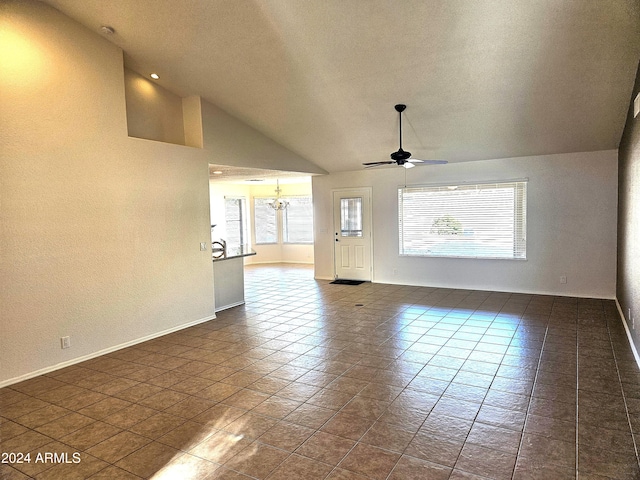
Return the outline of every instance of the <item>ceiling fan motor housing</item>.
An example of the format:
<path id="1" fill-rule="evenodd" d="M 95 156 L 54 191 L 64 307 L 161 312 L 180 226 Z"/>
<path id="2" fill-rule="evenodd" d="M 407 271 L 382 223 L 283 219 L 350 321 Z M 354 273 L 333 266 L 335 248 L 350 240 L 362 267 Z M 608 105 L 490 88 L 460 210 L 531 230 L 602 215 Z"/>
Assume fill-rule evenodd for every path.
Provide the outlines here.
<path id="1" fill-rule="evenodd" d="M 400 148 L 398 151 L 391 153 L 390 158 L 395 161 L 400 165 L 402 164 L 411 157 L 411 153 Z"/>

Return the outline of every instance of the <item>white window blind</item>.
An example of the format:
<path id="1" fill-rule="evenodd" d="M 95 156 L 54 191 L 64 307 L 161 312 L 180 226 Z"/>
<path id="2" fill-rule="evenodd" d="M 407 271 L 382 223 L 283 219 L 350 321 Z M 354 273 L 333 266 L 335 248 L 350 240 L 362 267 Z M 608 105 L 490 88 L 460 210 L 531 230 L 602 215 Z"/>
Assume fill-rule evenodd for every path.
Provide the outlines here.
<path id="1" fill-rule="evenodd" d="M 289 203 L 288 207 L 282 211 L 283 217 L 283 242 L 301 244 L 313 243 L 313 211 L 312 200 L 310 196 L 304 196 L 302 197 L 287 197 L 285 198 Z"/>
<path id="2" fill-rule="evenodd" d="M 277 212 L 269 204 L 273 202 L 275 198 L 256 198 L 254 200 L 254 212 L 255 234 L 255 240 L 256 244 L 274 244 L 278 242 L 277 223 Z"/>
<path id="3" fill-rule="evenodd" d="M 513 182 L 467 185 L 407 187 L 398 189 L 399 213 L 399 243 L 401 255 L 422 256 L 521 259 L 526 259 L 526 180 Z"/>
<path id="4" fill-rule="evenodd" d="M 233 198 L 225 197 L 225 218 L 226 240 L 228 247 L 235 247 L 248 244 L 248 239 L 246 223 L 246 199 L 241 197 Z"/>

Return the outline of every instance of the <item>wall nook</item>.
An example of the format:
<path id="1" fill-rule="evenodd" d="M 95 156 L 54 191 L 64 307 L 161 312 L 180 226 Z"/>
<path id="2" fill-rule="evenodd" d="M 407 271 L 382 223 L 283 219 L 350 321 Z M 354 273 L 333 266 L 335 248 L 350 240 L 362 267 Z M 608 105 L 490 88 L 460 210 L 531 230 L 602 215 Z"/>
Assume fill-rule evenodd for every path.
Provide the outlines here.
<path id="1" fill-rule="evenodd" d="M 200 148 L 203 146 L 201 103 L 199 96 L 181 97 L 130 69 L 124 68 L 124 75 L 128 136 L 133 137 Z"/>

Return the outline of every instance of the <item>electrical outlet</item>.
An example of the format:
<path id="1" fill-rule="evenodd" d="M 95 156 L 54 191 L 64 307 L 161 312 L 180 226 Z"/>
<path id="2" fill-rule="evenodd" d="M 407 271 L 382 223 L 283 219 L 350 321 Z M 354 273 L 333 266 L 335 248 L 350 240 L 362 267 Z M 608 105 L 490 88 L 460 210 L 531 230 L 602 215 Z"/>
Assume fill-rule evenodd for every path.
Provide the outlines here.
<path id="1" fill-rule="evenodd" d="M 560 276 L 560 284 L 566 284 L 567 282 L 567 277 L 565 275 L 561 275 L 563 276 Z"/>
<path id="2" fill-rule="evenodd" d="M 64 349 L 70 348 L 71 345 L 69 336 L 64 336 L 66 337 L 61 337 L 61 348 Z"/>
<path id="3" fill-rule="evenodd" d="M 200 251 L 207 251 L 207 243 L 205 242 L 201 242 L 200 245 Z"/>
<path id="4" fill-rule="evenodd" d="M 394 268 L 392 272 L 393 276 L 397 276 L 397 269 Z"/>

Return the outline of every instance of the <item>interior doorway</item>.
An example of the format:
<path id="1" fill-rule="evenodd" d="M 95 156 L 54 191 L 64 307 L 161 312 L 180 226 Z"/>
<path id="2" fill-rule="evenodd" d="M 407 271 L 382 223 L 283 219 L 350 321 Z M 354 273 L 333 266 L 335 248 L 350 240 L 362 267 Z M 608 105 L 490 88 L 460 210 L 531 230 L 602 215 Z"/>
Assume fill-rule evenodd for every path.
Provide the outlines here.
<path id="1" fill-rule="evenodd" d="M 311 177 L 302 173 L 217 165 L 209 165 L 210 207 L 211 225 L 216 225 L 212 232 L 212 241 L 223 241 L 228 245 L 242 245 L 257 254 L 244 259 L 246 264 L 269 263 L 313 264 L 314 259 L 312 194 Z M 282 208 L 273 208 L 274 203 L 282 204 Z"/>

